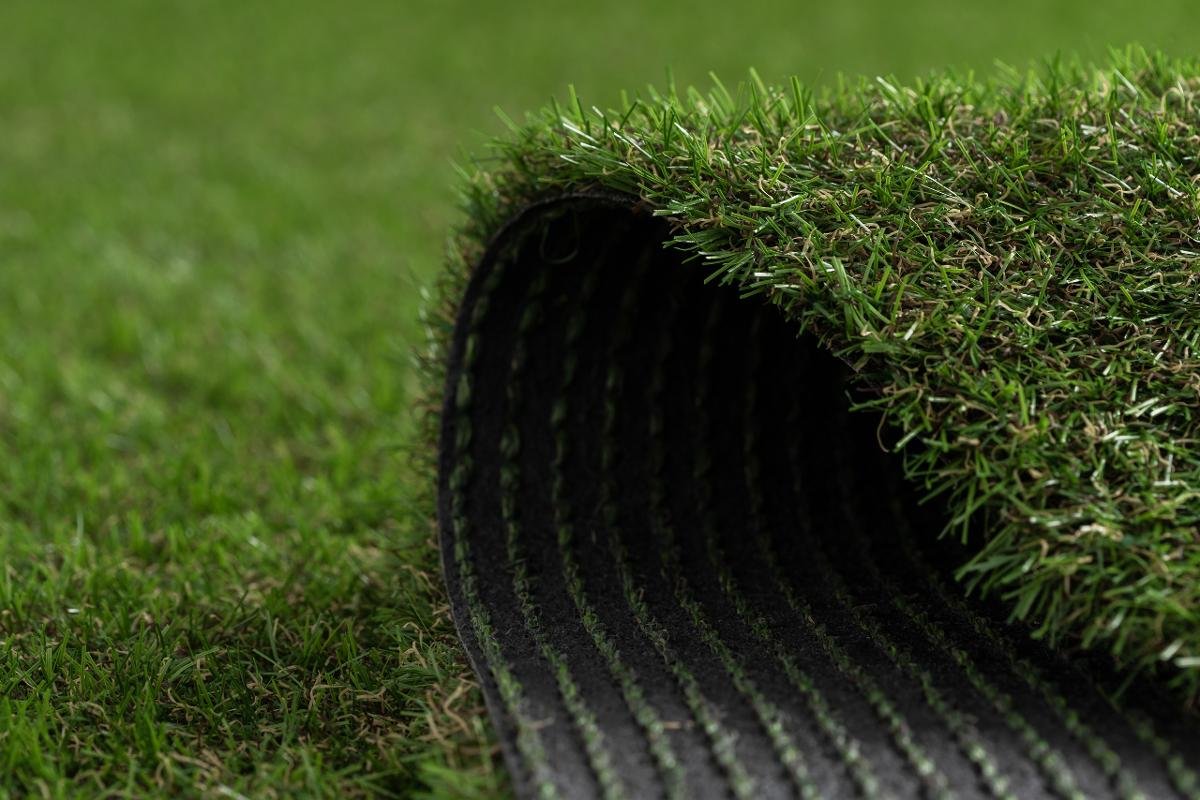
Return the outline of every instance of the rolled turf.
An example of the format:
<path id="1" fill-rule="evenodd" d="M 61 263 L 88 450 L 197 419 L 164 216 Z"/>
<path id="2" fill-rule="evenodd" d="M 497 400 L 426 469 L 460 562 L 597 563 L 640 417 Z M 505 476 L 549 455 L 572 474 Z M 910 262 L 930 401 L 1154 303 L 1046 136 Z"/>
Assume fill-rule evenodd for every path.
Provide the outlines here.
<path id="1" fill-rule="evenodd" d="M 1200 725 L 1192 708 L 1200 688 L 1200 204 L 1200 64 L 1133 51 L 1098 69 L 1062 66 L 985 81 L 945 74 L 907 86 L 877 78 L 815 96 L 796 82 L 781 90 L 752 80 L 736 92 L 651 94 L 612 112 L 553 106 L 513 131 L 494 163 L 469 181 L 469 216 L 431 324 L 430 387 L 437 397 L 438 519 L 452 610 L 522 797 L 996 796 L 1000 797 L 1200 797 Z"/>

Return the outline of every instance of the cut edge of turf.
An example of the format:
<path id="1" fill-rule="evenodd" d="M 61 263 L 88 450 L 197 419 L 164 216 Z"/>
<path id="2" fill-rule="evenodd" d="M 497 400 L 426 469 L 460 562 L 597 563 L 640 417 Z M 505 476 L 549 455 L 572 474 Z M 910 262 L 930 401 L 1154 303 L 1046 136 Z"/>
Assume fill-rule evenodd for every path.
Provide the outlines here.
<path id="1" fill-rule="evenodd" d="M 1200 566 L 1178 553 L 1200 531 L 1197 501 L 1185 489 L 1200 468 L 1168 435 L 1195 434 L 1200 388 L 1189 398 L 1181 381 L 1173 403 L 1127 405 L 1116 412 L 1169 414 L 1156 434 L 1141 432 L 1151 452 L 1141 460 L 1156 494 L 1136 494 L 1145 487 L 1093 452 L 1040 462 L 1058 423 L 1035 420 L 1024 385 L 1011 374 L 991 388 L 992 403 L 982 408 L 965 371 L 952 376 L 966 387 L 959 411 L 940 409 L 920 380 L 945 365 L 926 366 L 951 339 L 947 328 L 927 330 L 930 307 L 961 326 L 967 316 L 946 308 L 957 276 L 936 263 L 891 265 L 883 252 L 899 238 L 910 244 L 913 228 L 884 212 L 898 208 L 936 218 L 980 211 L 980 198 L 969 201 L 936 171 L 947 150 L 960 149 L 956 169 L 1055 178 L 1037 158 L 1056 152 L 1064 181 L 1099 167 L 1109 187 L 1152 186 L 1111 229 L 1091 232 L 1104 244 L 1131 238 L 1151 249 L 1198 209 L 1196 183 L 1176 158 L 1193 98 L 1200 98 L 1200 63 L 1129 48 L 1103 66 L 1053 64 L 985 79 L 944 73 L 904 86 L 893 80 L 846 82 L 817 96 L 794 79 L 786 88 L 767 87 L 755 76 L 732 93 L 715 78 L 711 93 L 651 90 L 617 110 L 586 109 L 574 94 L 566 107 L 553 103 L 495 143 L 496 157 L 463 174 L 464 220 L 449 244 L 447 263 L 421 312 L 428 343 L 418 359 L 424 395 L 418 433 L 428 485 L 434 486 L 446 359 L 462 296 L 476 264 L 507 227 L 536 209 L 579 196 L 599 195 L 667 218 L 674 234 L 665 244 L 698 259 L 705 278 L 776 304 L 795 325 L 847 362 L 877 398 L 854 405 L 881 413 L 909 479 L 950 511 L 945 534 L 969 542 L 975 554 L 958 572 L 960 591 L 995 598 L 1051 644 L 1105 655 L 1129 677 L 1150 671 L 1190 706 L 1200 690 L 1200 622 L 1187 598 L 1200 602 Z M 1006 270 L 1016 262 L 1045 296 L 1060 252 L 1037 238 L 1039 218 L 1018 222 L 1016 212 L 998 202 L 988 210 L 1001 228 L 1027 227 L 1028 252 L 1011 251 L 1003 263 L 979 262 L 984 300 L 975 307 L 993 326 L 1014 281 Z M 1176 322 L 1177 363 L 1194 364 L 1200 333 L 1178 316 L 1196 262 L 1181 262 L 1169 276 L 1180 282 L 1152 297 L 1159 313 L 1132 317 L 1135 332 L 1150 340 Z M 1089 506 L 1079 483 L 1056 489 L 1065 465 L 1105 485 Z M 1114 195 L 1071 193 L 1061 211 L 1092 213 Z M 976 412 L 1022 441 L 1008 450 L 981 428 Z M 875 209 L 892 230 L 854 208 L 860 191 L 876 194 Z M 923 281 L 935 273 L 945 286 L 908 309 L 905 294 L 930 289 Z M 1094 309 L 1102 288 L 1121 292 L 1134 310 L 1138 301 L 1117 281 L 1083 294 Z M 1157 143 L 1155 157 L 1131 159 L 1126 148 Z M 990 172 L 970 156 L 1010 154 Z M 1072 264 L 1083 283 L 1105 277 L 1102 263 L 1090 272 Z M 1088 141 L 1097 125 L 1108 125 L 1110 143 Z M 1038 312 L 1037 302 L 1006 311 L 1017 317 Z M 952 217 L 946 242 L 962 244 Z M 1071 425 L 1088 424 L 1087 415 L 1069 411 Z M 1007 354 L 997 373 L 1021 363 Z M 903 200 L 878 196 L 904 190 Z M 813 165 L 834 164 L 824 176 Z"/>

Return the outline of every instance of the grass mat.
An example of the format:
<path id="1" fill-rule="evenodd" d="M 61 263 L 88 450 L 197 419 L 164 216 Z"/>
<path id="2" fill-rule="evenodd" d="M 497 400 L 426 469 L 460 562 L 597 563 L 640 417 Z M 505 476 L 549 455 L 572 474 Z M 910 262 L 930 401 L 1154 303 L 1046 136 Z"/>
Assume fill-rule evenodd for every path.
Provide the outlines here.
<path id="1" fill-rule="evenodd" d="M 1101 70 L 1059 70 L 987 83 L 947 76 L 909 87 L 863 82 L 815 99 L 798 84 L 780 90 L 752 81 L 738 92 L 653 96 L 612 112 L 554 107 L 513 132 L 499 162 L 474 178 L 460 264 L 444 285 L 429 380 L 445 397 L 438 424 L 438 512 L 446 577 L 459 631 L 479 677 L 519 793 L 528 796 L 872 796 L 1119 797 L 1197 796 L 1200 624 L 1197 614 L 1197 354 L 1197 66 L 1137 52 Z"/>

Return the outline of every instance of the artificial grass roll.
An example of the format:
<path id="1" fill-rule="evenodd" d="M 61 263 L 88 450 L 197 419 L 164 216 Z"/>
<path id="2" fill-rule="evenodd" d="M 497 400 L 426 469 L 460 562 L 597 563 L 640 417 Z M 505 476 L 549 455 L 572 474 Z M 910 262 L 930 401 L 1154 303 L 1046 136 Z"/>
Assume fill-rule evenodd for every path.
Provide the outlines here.
<path id="1" fill-rule="evenodd" d="M 654 94 L 611 113 L 553 106 L 512 132 L 496 162 L 469 182 L 469 217 L 432 326 L 431 389 L 443 398 L 438 423 L 438 516 L 451 607 L 523 796 L 1196 796 L 1197 724 L 1190 707 L 1200 689 L 1200 362 L 1199 65 L 1135 51 L 1101 69 L 1059 68 L 987 82 L 945 74 L 908 86 L 879 78 L 815 96 L 795 82 L 780 90 L 753 80 L 736 92 Z"/>

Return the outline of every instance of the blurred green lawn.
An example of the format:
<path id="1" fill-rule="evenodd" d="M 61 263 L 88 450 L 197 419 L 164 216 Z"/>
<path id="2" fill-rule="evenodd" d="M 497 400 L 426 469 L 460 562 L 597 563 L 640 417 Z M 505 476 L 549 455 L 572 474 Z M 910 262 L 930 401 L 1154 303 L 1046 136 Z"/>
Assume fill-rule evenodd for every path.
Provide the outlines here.
<path id="1" fill-rule="evenodd" d="M 8 0 L 0 8 L 0 796 L 226 796 L 491 795 L 504 787 L 437 588 L 437 562 L 408 450 L 415 386 L 410 348 L 420 341 L 419 291 L 436 270 L 455 214 L 453 157 L 500 130 L 494 105 L 516 117 L 575 83 L 587 104 L 607 105 L 651 82 L 705 83 L 710 69 L 734 83 L 753 65 L 768 81 L 794 73 L 818 85 L 842 72 L 912 76 L 938 66 L 989 71 L 997 59 L 1020 65 L 1058 51 L 1097 59 L 1111 45 L 1135 42 L 1193 55 L 1200 40 L 1193 2 L 894 3 L 670 2 L 627 4 L 413 2 Z"/>

